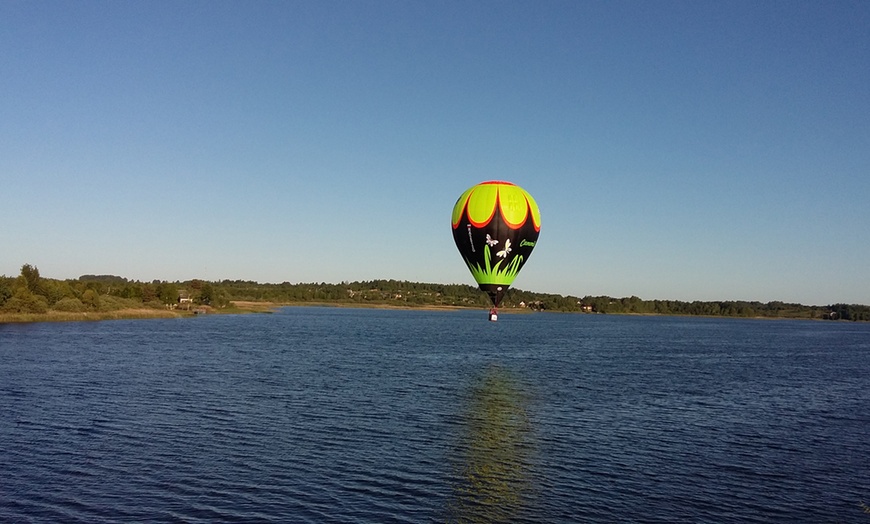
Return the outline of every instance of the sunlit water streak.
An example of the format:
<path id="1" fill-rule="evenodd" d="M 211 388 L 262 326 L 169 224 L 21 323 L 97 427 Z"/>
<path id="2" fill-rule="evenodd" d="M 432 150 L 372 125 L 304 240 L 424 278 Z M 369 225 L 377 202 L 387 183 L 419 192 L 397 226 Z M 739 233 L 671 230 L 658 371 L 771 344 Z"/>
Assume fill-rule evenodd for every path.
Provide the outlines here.
<path id="1" fill-rule="evenodd" d="M 487 322 L 485 312 L 441 312 L 290 308 L 273 315 L 221 316 L 187 319 L 0 326 L 0 521 L 5 522 L 706 522 L 870 522 L 859 503 L 870 501 L 870 325 L 846 323 L 543 314 L 503 315 L 498 323 Z"/>

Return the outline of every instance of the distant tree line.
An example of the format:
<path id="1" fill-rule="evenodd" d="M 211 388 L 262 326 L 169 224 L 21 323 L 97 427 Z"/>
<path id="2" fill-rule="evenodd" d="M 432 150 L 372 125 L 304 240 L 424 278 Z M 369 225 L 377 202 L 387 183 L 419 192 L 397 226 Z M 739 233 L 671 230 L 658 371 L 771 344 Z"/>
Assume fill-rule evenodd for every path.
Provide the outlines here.
<path id="1" fill-rule="evenodd" d="M 291 283 L 269 284 L 238 280 L 206 281 L 198 279 L 172 282 L 156 280 L 149 282 L 132 281 L 116 275 L 84 275 L 74 280 L 59 280 L 41 277 L 36 266 L 24 264 L 18 277 L 0 276 L 0 313 L 45 313 L 51 310 L 69 312 L 106 311 L 133 308 L 176 308 L 182 306 L 225 308 L 233 301 L 265 301 L 281 303 L 329 303 L 419 306 L 452 306 L 489 308 L 488 297 L 473 285 L 423 283 L 392 280 L 379 280 L 333 283 Z M 640 314 L 825 319 L 836 320 L 870 321 L 870 307 L 856 304 L 836 304 L 825 306 L 808 306 L 784 302 L 708 301 L 643 300 L 637 297 L 615 298 L 607 296 L 577 296 L 538 293 L 512 288 L 506 293 L 501 309 L 519 308 L 540 311 L 576 312 L 607 314 Z"/>
<path id="2" fill-rule="evenodd" d="M 870 306 L 854 304 L 839 304 L 823 306 L 809 306 L 793 303 L 785 303 L 777 300 L 765 303 L 754 301 L 695 301 L 689 302 L 670 300 L 643 300 L 635 296 L 620 299 L 604 296 L 582 298 L 583 303 L 591 306 L 593 311 L 603 313 L 681 315 L 706 316 L 786 318 L 861 320 L 870 320 Z"/>
<path id="3" fill-rule="evenodd" d="M 196 297 L 189 303 L 217 307 L 226 307 L 229 303 L 229 297 L 215 289 L 211 283 L 195 280 L 183 283 L 158 281 L 147 283 L 132 281 L 114 275 L 86 275 L 74 280 L 59 280 L 41 277 L 38 268 L 26 263 L 21 269 L 21 274 L 17 277 L 0 276 L 0 312 L 11 313 L 45 313 L 50 310 L 68 312 L 107 311 L 136 308 L 176 308 L 182 296 Z"/>

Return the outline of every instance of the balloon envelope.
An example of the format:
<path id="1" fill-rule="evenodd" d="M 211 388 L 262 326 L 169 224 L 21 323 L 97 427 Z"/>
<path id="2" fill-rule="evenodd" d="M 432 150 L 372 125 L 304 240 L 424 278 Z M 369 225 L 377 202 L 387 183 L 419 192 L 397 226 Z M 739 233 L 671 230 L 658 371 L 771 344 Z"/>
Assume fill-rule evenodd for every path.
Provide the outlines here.
<path id="1" fill-rule="evenodd" d="M 453 209 L 451 224 L 456 245 L 481 290 L 487 292 L 494 306 L 498 306 L 508 288 L 529 257 L 538 239 L 541 221 L 540 212 L 535 201 L 529 193 L 517 185 L 503 181 L 486 181 L 471 187 L 460 196 Z"/>

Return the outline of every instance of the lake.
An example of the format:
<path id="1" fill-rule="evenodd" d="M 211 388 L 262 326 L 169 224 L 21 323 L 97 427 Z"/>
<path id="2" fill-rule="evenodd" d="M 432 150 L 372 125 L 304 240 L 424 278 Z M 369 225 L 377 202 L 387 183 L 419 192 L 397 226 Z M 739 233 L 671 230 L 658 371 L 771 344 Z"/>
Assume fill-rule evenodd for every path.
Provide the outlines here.
<path id="1" fill-rule="evenodd" d="M 870 504 L 870 324 L 840 322 L 503 313 L 495 324 L 487 321 L 487 311 L 423 311 L 298 307 L 267 314 L 125 321 L 0 325 L 0 522 L 358 522 L 829 523 L 870 522 L 860 503 Z"/>

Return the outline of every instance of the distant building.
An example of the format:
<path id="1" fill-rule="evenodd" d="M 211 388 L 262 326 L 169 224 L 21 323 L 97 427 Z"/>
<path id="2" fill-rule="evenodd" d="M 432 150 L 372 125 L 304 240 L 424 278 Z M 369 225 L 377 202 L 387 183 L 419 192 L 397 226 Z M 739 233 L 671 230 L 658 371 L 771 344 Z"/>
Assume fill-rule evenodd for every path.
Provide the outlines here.
<path id="1" fill-rule="evenodd" d="M 178 306 L 180 308 L 186 309 L 190 309 L 190 308 L 194 301 L 191 295 L 186 291 L 179 291 Z"/>

